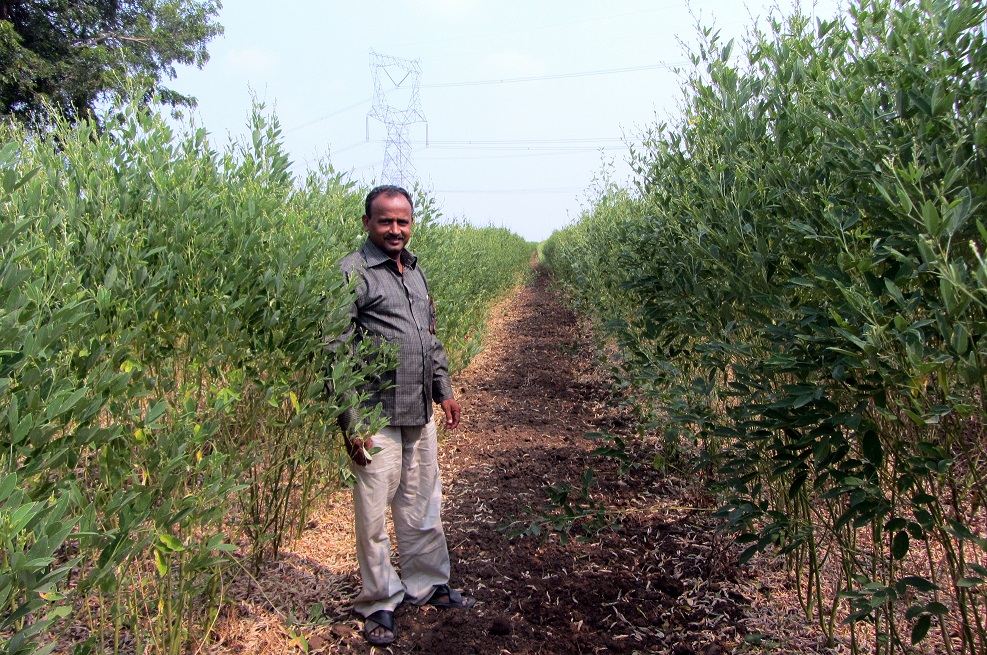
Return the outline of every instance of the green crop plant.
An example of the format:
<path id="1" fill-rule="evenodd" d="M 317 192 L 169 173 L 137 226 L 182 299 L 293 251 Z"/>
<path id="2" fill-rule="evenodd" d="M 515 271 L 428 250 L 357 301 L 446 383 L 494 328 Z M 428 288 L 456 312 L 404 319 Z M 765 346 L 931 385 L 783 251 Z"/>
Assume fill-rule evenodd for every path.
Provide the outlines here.
<path id="1" fill-rule="evenodd" d="M 702 31 L 677 122 L 653 126 L 629 157 L 637 178 L 633 189 L 608 188 L 580 222 L 552 236 L 543 253 L 558 277 L 616 338 L 627 383 L 650 398 L 677 434 L 690 435 L 701 449 L 700 464 L 715 472 L 723 520 L 746 546 L 743 559 L 769 547 L 788 556 L 805 611 L 834 640 L 844 621 L 855 651 L 895 652 L 933 637 L 946 653 L 975 653 L 987 650 L 987 608 L 983 594 L 987 571 L 987 444 L 984 413 L 987 276 L 984 271 L 987 121 L 986 4 L 975 0 L 898 2 L 875 0 L 852 3 L 843 17 L 813 24 L 802 14 L 773 22 L 767 34 L 755 33 L 743 44 L 723 43 L 713 29 Z"/>
<path id="2" fill-rule="evenodd" d="M 364 378 L 377 374 L 384 361 L 329 352 L 324 344 L 346 328 L 352 291 L 343 281 L 336 262 L 360 243 L 363 189 L 324 164 L 301 180 L 291 173 L 276 118 L 255 107 L 249 137 L 218 152 L 202 128 L 175 128 L 153 109 L 121 104 L 96 123 L 58 124 L 46 133 L 30 133 L 15 125 L 0 125 L 0 538 L 0 648 L 13 653 L 47 653 L 61 643 L 82 652 L 185 652 L 204 642 L 223 602 L 224 578 L 246 568 L 257 570 L 300 530 L 323 491 L 336 489 L 346 479 L 346 460 L 335 420 Z M 436 266 L 428 271 L 439 308 L 439 329 L 461 367 L 467 362 L 490 304 L 522 278 L 531 250 L 516 234 L 442 221 L 433 202 L 422 192 L 415 243 Z"/>
<path id="3" fill-rule="evenodd" d="M 535 246 L 504 228 L 490 227 L 472 227 L 461 221 L 443 219 L 434 199 L 419 192 L 416 202 L 416 221 L 410 246 L 422 259 L 429 278 L 430 290 L 436 300 L 437 316 L 437 329 L 449 354 L 451 370 L 455 371 L 464 367 L 480 350 L 484 333 L 485 317 L 493 301 L 524 281 Z"/>

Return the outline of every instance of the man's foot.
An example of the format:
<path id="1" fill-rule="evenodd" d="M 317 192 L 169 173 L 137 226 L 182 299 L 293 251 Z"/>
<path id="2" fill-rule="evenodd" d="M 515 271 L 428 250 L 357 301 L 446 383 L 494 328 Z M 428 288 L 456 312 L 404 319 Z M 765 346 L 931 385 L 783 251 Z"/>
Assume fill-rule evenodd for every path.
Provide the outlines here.
<path id="1" fill-rule="evenodd" d="M 425 604 L 444 609 L 468 609 L 474 607 L 476 600 L 472 596 L 465 595 L 458 591 L 452 589 L 447 585 L 443 584 L 441 585 L 436 585 L 433 594 Z"/>
<path id="2" fill-rule="evenodd" d="M 396 639 L 396 633 L 393 616 L 393 612 L 386 610 L 378 610 L 365 618 L 363 631 L 366 639 L 371 645 L 378 646 L 385 646 L 393 643 Z"/>

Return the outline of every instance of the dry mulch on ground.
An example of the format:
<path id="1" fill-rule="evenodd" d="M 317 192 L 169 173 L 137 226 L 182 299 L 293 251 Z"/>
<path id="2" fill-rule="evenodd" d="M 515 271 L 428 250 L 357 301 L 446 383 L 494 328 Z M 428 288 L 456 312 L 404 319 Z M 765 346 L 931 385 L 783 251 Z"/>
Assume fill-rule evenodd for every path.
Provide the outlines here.
<path id="1" fill-rule="evenodd" d="M 460 429 L 445 436 L 440 446 L 445 495 L 443 515 L 453 563 L 453 585 L 474 595 L 479 602 L 471 612 L 404 606 L 396 612 L 398 639 L 391 652 L 506 654 L 633 653 L 714 654 L 750 652 L 794 653 L 827 652 L 799 610 L 777 562 L 762 558 L 754 568 L 736 565 L 737 548 L 718 532 L 700 481 L 687 473 L 669 474 L 644 465 L 622 475 L 617 461 L 589 454 L 601 443 L 584 438 L 587 432 L 630 433 L 634 427 L 597 368 L 593 342 L 582 332 L 578 318 L 563 306 L 542 274 L 496 309 L 485 351 L 453 381 L 465 415 Z M 316 514 L 308 531 L 254 582 L 229 588 L 228 603 L 214 630 L 215 642 L 205 650 L 216 653 L 371 652 L 348 605 L 358 588 L 348 493 L 340 493 Z M 526 529 L 549 505 L 548 486 L 554 485 L 557 498 L 568 484 L 571 508 L 588 516 L 573 523 L 570 536 L 508 536 L 504 526 Z M 590 499 L 611 509 L 603 516 L 581 497 L 582 478 L 588 467 L 594 468 Z"/>

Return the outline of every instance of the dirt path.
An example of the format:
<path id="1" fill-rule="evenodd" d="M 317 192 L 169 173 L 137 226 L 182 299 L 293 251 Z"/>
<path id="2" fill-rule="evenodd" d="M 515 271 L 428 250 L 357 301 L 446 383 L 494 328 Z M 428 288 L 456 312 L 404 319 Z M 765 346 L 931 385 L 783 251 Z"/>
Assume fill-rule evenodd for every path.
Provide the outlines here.
<path id="1" fill-rule="evenodd" d="M 453 584 L 476 595 L 479 605 L 470 613 L 403 606 L 396 614 L 399 636 L 392 652 L 506 654 L 632 652 L 712 655 L 731 652 L 764 652 L 752 644 L 762 633 L 774 652 L 815 652 L 816 638 L 804 625 L 779 574 L 762 561 L 757 580 L 735 564 L 735 553 L 717 533 L 697 484 L 643 466 L 622 477 L 616 461 L 589 454 L 599 443 L 584 439 L 584 433 L 602 430 L 620 434 L 632 428 L 596 370 L 591 342 L 581 333 L 575 317 L 561 305 L 541 275 L 496 311 L 485 351 L 453 382 L 464 411 L 463 426 L 440 445 L 445 494 L 444 519 L 453 560 Z M 223 642 L 216 652 L 303 652 L 370 653 L 348 604 L 358 586 L 347 495 L 343 493 L 317 515 L 303 537 L 260 581 L 267 595 L 245 591 L 216 628 Z M 583 534 L 593 516 L 580 520 L 566 544 L 559 537 L 507 536 L 501 528 L 514 520 L 523 528 L 548 502 L 547 485 L 571 485 L 573 499 L 582 487 L 581 478 L 589 465 L 595 469 L 591 498 L 612 508 L 614 525 Z"/>

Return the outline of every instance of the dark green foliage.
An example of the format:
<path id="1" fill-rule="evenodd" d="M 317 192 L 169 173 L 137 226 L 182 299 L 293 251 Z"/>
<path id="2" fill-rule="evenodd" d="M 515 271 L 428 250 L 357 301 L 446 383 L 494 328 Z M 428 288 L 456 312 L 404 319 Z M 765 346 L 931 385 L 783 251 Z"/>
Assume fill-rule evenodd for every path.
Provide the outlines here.
<path id="1" fill-rule="evenodd" d="M 984 2 L 893 2 L 878 0 L 853 3 L 844 19 L 814 25 L 797 15 L 750 39 L 737 63 L 712 30 L 703 33 L 680 124 L 656 126 L 644 135 L 644 147 L 630 154 L 638 177 L 635 191 L 605 188 L 596 206 L 580 223 L 555 235 L 544 250 L 553 269 L 614 330 L 622 347 L 622 369 L 664 410 L 668 422 L 687 428 L 720 475 L 723 519 L 751 545 L 744 557 L 770 547 L 786 554 L 804 585 L 804 608 L 830 632 L 841 609 L 854 621 L 869 621 L 875 649 L 883 652 L 910 639 L 901 624 L 912 621 L 911 640 L 954 632 L 961 653 L 987 649 L 984 598 L 958 583 L 987 560 L 984 532 L 987 495 L 984 391 L 987 380 L 987 266 L 984 261 L 987 188 L 987 47 Z M 838 559 L 841 597 L 824 597 L 820 576 L 822 552 Z"/>
<path id="2" fill-rule="evenodd" d="M 175 78 L 175 65 L 202 66 L 208 59 L 206 44 L 223 30 L 214 20 L 222 4 L 215 0 L 0 0 L 0 113 L 31 122 L 48 122 L 47 104 L 63 117 L 74 120 L 90 116 L 96 104 L 112 93 L 126 94 L 131 88 L 156 89 L 161 100 L 174 105 L 192 105 L 194 100 L 163 87 L 162 81 Z"/>

